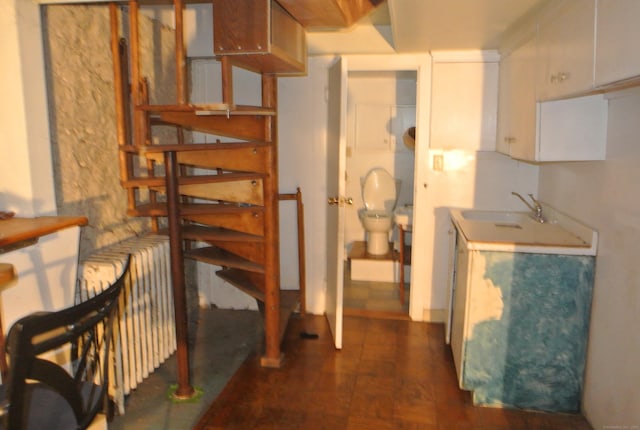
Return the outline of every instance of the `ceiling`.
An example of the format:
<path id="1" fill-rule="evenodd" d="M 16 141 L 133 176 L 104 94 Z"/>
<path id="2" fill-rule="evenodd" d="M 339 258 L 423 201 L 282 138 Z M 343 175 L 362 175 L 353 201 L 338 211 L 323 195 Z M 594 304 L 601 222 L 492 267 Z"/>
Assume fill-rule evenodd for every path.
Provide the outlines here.
<path id="1" fill-rule="evenodd" d="M 302 11 L 309 10 L 321 13 L 328 8 L 327 4 L 349 5 L 367 14 L 348 28 L 327 28 L 316 31 L 312 25 L 307 28 L 308 55 L 349 54 L 376 54 L 457 50 L 489 50 L 498 48 L 501 34 L 512 24 L 524 16 L 536 10 L 543 4 L 553 0 L 381 0 L 356 0 L 278 0 L 282 3 L 297 5 Z M 104 2 L 110 0 L 34 0 L 43 4 L 88 2 Z M 207 3 L 211 7 L 211 0 L 182 0 L 187 3 Z M 163 3 L 170 4 L 173 0 L 140 0 L 149 3 Z M 373 12 L 366 13 L 373 6 Z"/>
<path id="2" fill-rule="evenodd" d="M 424 52 L 440 50 L 489 50 L 498 48 L 500 36 L 511 24 L 539 7 L 545 0 L 387 0 L 353 26 L 345 30 L 333 31 L 308 31 L 309 52 L 311 55 L 334 54 L 412 52 Z"/>

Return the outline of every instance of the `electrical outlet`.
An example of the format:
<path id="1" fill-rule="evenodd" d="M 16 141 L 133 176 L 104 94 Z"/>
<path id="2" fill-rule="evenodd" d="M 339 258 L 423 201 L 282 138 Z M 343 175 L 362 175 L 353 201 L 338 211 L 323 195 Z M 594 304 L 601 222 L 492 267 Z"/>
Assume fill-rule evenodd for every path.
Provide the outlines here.
<path id="1" fill-rule="evenodd" d="M 436 171 L 443 171 L 444 167 L 444 158 L 442 154 L 435 154 L 433 157 L 433 170 Z"/>

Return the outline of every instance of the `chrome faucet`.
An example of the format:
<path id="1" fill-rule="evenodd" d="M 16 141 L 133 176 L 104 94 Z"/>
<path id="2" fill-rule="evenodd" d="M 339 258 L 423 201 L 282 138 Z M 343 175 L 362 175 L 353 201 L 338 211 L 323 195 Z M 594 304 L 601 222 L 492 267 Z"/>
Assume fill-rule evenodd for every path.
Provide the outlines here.
<path id="1" fill-rule="evenodd" d="M 531 204 L 517 192 L 512 192 L 512 194 L 520 199 L 532 212 L 531 217 L 538 222 L 541 223 L 547 222 L 542 212 L 542 207 L 540 203 L 536 200 L 532 193 L 528 194 L 534 205 Z"/>

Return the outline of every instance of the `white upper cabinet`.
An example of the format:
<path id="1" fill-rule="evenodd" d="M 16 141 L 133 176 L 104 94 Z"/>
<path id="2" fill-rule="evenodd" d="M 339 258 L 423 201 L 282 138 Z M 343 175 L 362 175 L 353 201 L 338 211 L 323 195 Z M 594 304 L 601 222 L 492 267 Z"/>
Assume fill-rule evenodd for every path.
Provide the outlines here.
<path id="1" fill-rule="evenodd" d="M 640 51 L 637 46 L 640 39 L 640 0 L 598 0 L 597 9 L 596 53 L 595 64 L 595 86 L 603 86 L 631 78 L 640 76 Z"/>
<path id="2" fill-rule="evenodd" d="M 563 0 L 551 3 L 549 8 L 545 10 L 538 23 L 538 71 L 537 94 L 538 100 L 549 100 L 570 97 L 588 92 L 593 85 L 595 8 L 595 0 Z"/>
<path id="3" fill-rule="evenodd" d="M 520 31 L 512 32 L 504 45 L 517 48 L 504 56 L 500 62 L 498 122 L 496 150 L 516 159 L 534 162 L 600 160 L 605 159 L 607 114 L 608 103 L 602 94 L 594 94 L 594 52 L 595 40 L 596 0 L 553 0 L 528 25 L 520 25 Z M 629 0 L 640 4 L 640 0 Z"/>
<path id="4" fill-rule="evenodd" d="M 502 59 L 500 65 L 499 88 L 499 112 L 497 150 L 514 158 L 531 160 L 535 160 L 535 123 L 536 119 L 535 76 L 536 52 L 535 37 L 527 42 Z"/>
<path id="5" fill-rule="evenodd" d="M 498 137 L 496 150 L 516 159 L 536 162 L 557 161 L 602 160 L 605 156 L 607 113 L 607 102 L 602 94 L 541 102 L 536 102 L 536 39 L 532 38 L 503 59 L 500 64 Z"/>

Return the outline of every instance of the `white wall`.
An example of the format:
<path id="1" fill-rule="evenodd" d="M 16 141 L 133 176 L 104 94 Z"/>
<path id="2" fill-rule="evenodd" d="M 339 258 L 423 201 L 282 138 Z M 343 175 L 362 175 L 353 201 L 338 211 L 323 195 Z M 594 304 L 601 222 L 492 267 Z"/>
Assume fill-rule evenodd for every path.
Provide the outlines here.
<path id="1" fill-rule="evenodd" d="M 599 240 L 588 352 L 584 400 L 584 412 L 594 428 L 637 428 L 640 424 L 640 396 L 639 381 L 640 345 L 638 334 L 640 327 L 640 271 L 638 263 L 640 252 L 640 202 L 638 191 L 640 180 L 640 90 L 636 89 L 623 93 L 615 94 L 609 103 L 609 115 L 606 160 L 601 162 L 557 163 L 541 166 L 539 188 L 541 199 L 562 211 L 594 227 L 599 233 Z"/>
<path id="2" fill-rule="evenodd" d="M 512 196 L 510 192 L 537 193 L 538 167 L 519 162 L 494 152 L 496 131 L 498 70 L 495 53 L 462 52 L 434 53 L 432 90 L 430 170 L 428 214 L 434 218 L 428 221 L 433 232 L 433 246 L 429 253 L 433 269 L 425 302 L 425 311 L 429 312 L 432 320 L 443 320 L 448 298 L 448 262 L 450 221 L 448 207 L 513 210 L 526 210 L 519 201 Z M 433 158 L 436 154 L 444 159 L 442 172 L 433 170 Z"/>
<path id="3" fill-rule="evenodd" d="M 19 0 L 7 0 L 0 3 L 0 50 L 3 58 L 0 70 L 0 92 L 2 99 L 0 106 L 0 176 L 0 210 L 16 212 L 19 216 L 52 215 L 56 212 L 51 155 L 43 50 L 42 45 L 40 7 L 35 2 Z"/>
<path id="4" fill-rule="evenodd" d="M 20 0 L 0 1 L 0 50 L 4 58 L 0 70 L 0 92 L 4 100 L 0 104 L 0 192 L 0 211 L 15 211 L 17 216 L 26 217 L 45 215 L 55 215 L 56 211 L 50 143 L 39 6 L 33 2 Z M 6 332 L 16 319 L 28 313 L 38 310 L 54 310 L 72 304 L 77 265 L 79 228 L 74 227 L 43 237 L 34 245 L 0 255 L 0 261 L 13 264 L 18 278 L 4 286 L 1 295 L 1 307 L 4 329 Z"/>

